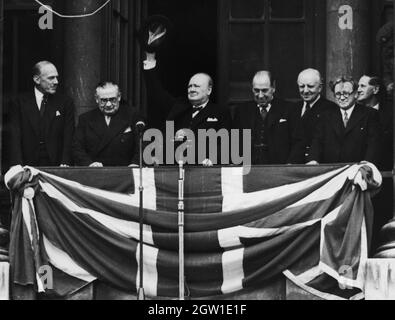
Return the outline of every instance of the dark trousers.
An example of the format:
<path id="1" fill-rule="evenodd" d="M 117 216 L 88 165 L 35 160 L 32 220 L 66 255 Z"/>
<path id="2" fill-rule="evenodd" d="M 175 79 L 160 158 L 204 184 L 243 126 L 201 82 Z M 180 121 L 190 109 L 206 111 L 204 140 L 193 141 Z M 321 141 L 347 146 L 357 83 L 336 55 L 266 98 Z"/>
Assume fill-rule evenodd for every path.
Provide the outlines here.
<path id="1" fill-rule="evenodd" d="M 270 164 L 268 151 L 267 146 L 263 146 L 261 145 L 259 146 L 253 146 L 252 149 L 252 165 L 265 165 Z"/>
<path id="2" fill-rule="evenodd" d="M 52 164 L 47 151 L 46 148 L 45 143 L 41 143 L 39 149 L 39 161 L 38 166 L 43 167 L 48 166 L 52 166 Z"/>

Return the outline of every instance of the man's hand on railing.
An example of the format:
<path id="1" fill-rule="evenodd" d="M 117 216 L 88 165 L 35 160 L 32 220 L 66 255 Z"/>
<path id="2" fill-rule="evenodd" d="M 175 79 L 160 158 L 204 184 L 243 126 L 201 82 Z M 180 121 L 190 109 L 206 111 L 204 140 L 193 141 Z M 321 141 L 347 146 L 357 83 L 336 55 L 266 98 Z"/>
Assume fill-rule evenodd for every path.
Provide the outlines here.
<path id="1" fill-rule="evenodd" d="M 157 61 L 156 60 L 156 53 L 150 53 L 146 52 L 146 60 L 143 61 L 143 66 L 144 70 L 150 70 L 155 68 L 156 66 Z"/>
<path id="2" fill-rule="evenodd" d="M 213 166 L 213 162 L 209 159 L 205 159 L 202 163 L 203 166 L 206 167 L 211 167 Z"/>
<path id="3" fill-rule="evenodd" d="M 320 164 L 316 161 L 315 160 L 311 161 L 305 164 L 308 165 L 313 166 L 314 165 L 318 165 Z"/>
<path id="4" fill-rule="evenodd" d="M 99 162 L 95 162 L 91 164 L 90 163 L 89 167 L 103 167 L 105 166 L 101 163 Z"/>
<path id="5" fill-rule="evenodd" d="M 146 61 L 151 62 L 156 62 L 156 53 L 154 52 L 152 53 L 146 52 Z"/>

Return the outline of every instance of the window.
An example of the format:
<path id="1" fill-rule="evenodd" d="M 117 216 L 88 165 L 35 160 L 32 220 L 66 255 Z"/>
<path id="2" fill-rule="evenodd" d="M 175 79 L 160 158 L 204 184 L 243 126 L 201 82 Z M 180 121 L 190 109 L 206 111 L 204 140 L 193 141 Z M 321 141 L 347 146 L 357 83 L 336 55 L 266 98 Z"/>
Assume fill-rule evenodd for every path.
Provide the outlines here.
<path id="1" fill-rule="evenodd" d="M 278 95 L 290 99 L 298 98 L 296 79 L 299 72 L 306 67 L 315 67 L 324 73 L 325 54 L 324 49 L 325 19 L 320 20 L 317 32 L 315 28 L 319 17 L 325 17 L 325 2 L 310 0 L 253 0 L 248 2 L 241 0 L 222 0 L 219 4 L 220 9 L 219 60 L 219 73 L 221 77 L 221 102 L 235 103 L 251 99 L 251 80 L 255 72 L 259 70 L 270 70 L 278 80 Z"/>

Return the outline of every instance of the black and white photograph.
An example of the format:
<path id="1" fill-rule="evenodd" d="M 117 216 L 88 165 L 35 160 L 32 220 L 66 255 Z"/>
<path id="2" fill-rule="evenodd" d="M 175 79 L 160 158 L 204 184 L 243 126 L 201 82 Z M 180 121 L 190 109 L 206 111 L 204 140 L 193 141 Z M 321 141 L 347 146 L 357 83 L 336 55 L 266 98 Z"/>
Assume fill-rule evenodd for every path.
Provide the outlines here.
<path id="1" fill-rule="evenodd" d="M 225 317 L 252 318 L 253 309 L 271 301 L 395 300 L 394 118 L 394 0 L 0 0 L 0 300 L 117 300 L 141 302 L 141 318 L 182 319 L 192 317 Z"/>

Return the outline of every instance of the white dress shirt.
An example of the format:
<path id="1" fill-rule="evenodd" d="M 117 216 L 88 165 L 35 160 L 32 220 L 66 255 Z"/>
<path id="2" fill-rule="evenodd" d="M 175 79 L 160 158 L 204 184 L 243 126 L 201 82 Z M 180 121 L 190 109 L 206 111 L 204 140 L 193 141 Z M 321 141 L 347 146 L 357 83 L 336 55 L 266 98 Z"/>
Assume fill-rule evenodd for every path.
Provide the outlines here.
<path id="1" fill-rule="evenodd" d="M 110 126 L 111 118 L 111 116 L 107 116 L 106 114 L 105 119 L 107 126 Z"/>
<path id="2" fill-rule="evenodd" d="M 206 107 L 209 102 L 208 100 L 207 102 L 199 106 L 193 108 L 201 108 L 201 109 L 194 111 L 192 115 L 192 119 L 193 119 Z"/>
<path id="3" fill-rule="evenodd" d="M 261 112 L 261 108 L 265 108 L 268 114 L 272 106 L 270 102 L 266 107 L 266 108 L 262 105 L 257 104 L 259 105 L 257 105 L 259 109 L 260 114 Z"/>
<path id="4" fill-rule="evenodd" d="M 311 103 L 310 104 L 310 111 L 313 107 L 321 97 L 319 94 L 316 99 Z M 304 115 L 306 111 L 307 103 L 308 102 L 304 101 L 303 108 L 302 107 L 302 112 L 301 116 L 303 117 L 303 115 Z"/>
<path id="5" fill-rule="evenodd" d="M 41 108 L 41 104 L 44 96 L 45 95 L 41 92 L 35 87 L 34 89 L 36 101 L 38 109 L 39 111 Z"/>
<path id="6" fill-rule="evenodd" d="M 352 114 L 355 107 L 355 105 L 350 108 L 346 110 L 342 109 L 340 109 L 341 111 L 343 121 L 345 118 L 345 116 L 346 112 L 349 120 L 350 119 Z"/>

